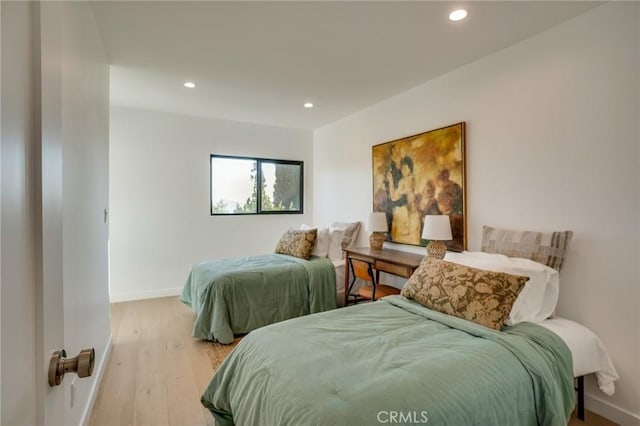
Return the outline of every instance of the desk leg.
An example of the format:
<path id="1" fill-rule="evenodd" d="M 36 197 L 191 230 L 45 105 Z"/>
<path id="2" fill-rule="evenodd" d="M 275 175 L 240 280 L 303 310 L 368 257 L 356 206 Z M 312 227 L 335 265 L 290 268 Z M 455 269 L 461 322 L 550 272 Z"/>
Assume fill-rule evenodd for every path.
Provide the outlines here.
<path id="1" fill-rule="evenodd" d="M 349 287 L 350 269 L 350 263 L 347 255 L 345 258 L 345 267 L 344 288 L 344 306 L 346 307 L 348 304 L 348 297 L 349 299 L 348 291 Z"/>

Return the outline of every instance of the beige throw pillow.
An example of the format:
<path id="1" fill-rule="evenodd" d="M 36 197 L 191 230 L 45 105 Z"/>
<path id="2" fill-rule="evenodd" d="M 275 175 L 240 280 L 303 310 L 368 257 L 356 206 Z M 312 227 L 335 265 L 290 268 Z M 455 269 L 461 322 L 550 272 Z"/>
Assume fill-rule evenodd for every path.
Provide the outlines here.
<path id="1" fill-rule="evenodd" d="M 281 254 L 293 256 L 308 260 L 310 257 L 316 241 L 317 235 L 317 229 L 312 229 L 310 230 L 290 230 L 285 233 L 280 240 L 277 245 L 275 252 Z"/>
<path id="2" fill-rule="evenodd" d="M 517 297 L 529 278 L 525 276 L 521 276 L 483 270 L 429 257 L 425 257 L 414 273 L 403 287 L 401 294 L 431 309 L 477 323 L 499 331 L 507 318 Z"/>

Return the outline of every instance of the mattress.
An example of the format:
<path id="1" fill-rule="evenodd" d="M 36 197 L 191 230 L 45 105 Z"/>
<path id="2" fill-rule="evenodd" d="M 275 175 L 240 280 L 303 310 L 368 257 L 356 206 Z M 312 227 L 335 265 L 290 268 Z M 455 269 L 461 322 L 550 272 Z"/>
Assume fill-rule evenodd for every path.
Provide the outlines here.
<path id="1" fill-rule="evenodd" d="M 566 344 L 569 348 L 573 359 L 574 377 L 595 373 L 599 387 L 604 393 L 610 396 L 614 394 L 615 389 L 614 382 L 620 378 L 614 367 L 610 357 L 602 341 L 596 334 L 586 327 L 582 325 L 567 319 L 557 317 L 537 323 L 539 325 L 545 327 L 559 336 Z"/>

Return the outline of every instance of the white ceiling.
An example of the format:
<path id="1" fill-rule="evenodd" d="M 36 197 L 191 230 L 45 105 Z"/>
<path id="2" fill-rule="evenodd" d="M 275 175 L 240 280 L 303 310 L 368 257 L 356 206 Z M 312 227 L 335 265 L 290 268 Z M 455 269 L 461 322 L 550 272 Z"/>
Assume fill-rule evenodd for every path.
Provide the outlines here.
<path id="1" fill-rule="evenodd" d="M 114 2 L 92 2 L 96 17 L 111 64 L 111 104 L 117 105 L 289 127 L 313 129 L 327 124 L 517 42 L 586 11 L 600 3 L 575 1 L 563 2 L 280 2 Z M 457 6 L 464 6 L 469 12 L 468 19 L 450 23 L 447 16 Z M 198 84 L 194 90 L 182 86 L 188 79 Z M 301 106 L 307 100 L 317 106 L 308 110 Z"/>

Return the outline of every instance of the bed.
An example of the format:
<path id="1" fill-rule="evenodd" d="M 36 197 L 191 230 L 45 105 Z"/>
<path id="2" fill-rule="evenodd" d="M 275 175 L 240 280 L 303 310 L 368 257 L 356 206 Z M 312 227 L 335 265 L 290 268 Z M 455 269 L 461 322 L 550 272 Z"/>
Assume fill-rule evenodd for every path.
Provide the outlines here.
<path id="1" fill-rule="evenodd" d="M 425 414 L 433 424 L 564 424 L 574 406 L 573 377 L 580 382 L 585 375 L 594 373 L 603 392 L 611 396 L 618 375 L 601 340 L 586 327 L 563 318 L 549 319 L 538 324 L 522 323 L 500 333 L 436 312 L 395 295 L 375 303 L 354 306 L 272 326 L 252 333 L 241 342 L 210 383 L 201 400 L 219 424 L 359 424 L 376 423 L 379 413 L 397 412 Z M 526 361 L 541 367 L 517 368 L 517 351 L 523 348 L 535 354 Z M 503 395 L 512 393 L 536 402 L 524 411 L 518 400 Z M 484 373 L 476 378 L 491 384 L 486 390 L 483 384 L 465 379 L 477 375 L 477 370 Z M 514 349 L 501 339 L 506 335 L 508 340 L 520 340 Z M 578 400 L 578 416 L 584 418 L 583 404 Z M 511 408 L 495 404 L 496 400 L 507 400 Z M 301 370 L 312 381 L 299 380 Z M 457 398 L 454 410 L 445 402 Z M 543 389 L 550 401 L 535 394 Z M 456 378 L 461 378 L 461 385 L 451 385 Z M 524 390 L 529 382 L 533 383 L 533 388 Z M 520 372 L 506 374 L 511 368 Z M 415 376 L 425 378 L 416 382 Z M 517 405 L 517 414 L 511 409 Z"/>
<path id="2" fill-rule="evenodd" d="M 202 397 L 202 402 L 211 412 L 219 425 L 276 424 L 329 424 L 340 425 L 375 424 L 391 415 L 425 418 L 432 424 L 457 424 L 565 425 L 574 405 L 573 375 L 570 351 L 558 336 L 545 328 L 530 323 L 522 323 L 500 332 L 426 308 L 401 296 L 390 296 L 377 302 L 363 304 L 284 322 L 254 331 L 244 338 L 220 367 Z"/>
<path id="3" fill-rule="evenodd" d="M 226 259 L 204 262 L 194 266 L 190 272 L 181 295 L 181 300 L 197 314 L 193 329 L 193 336 L 199 338 L 227 344 L 232 342 L 235 335 L 247 333 L 262 326 L 300 316 L 336 308 L 335 287 L 335 268 L 329 259 L 312 256 L 309 260 L 281 254 L 270 254 L 247 257 Z"/>
<path id="4" fill-rule="evenodd" d="M 193 331 L 194 337 L 226 344 L 232 343 L 235 335 L 245 334 L 260 327 L 293 318 L 336 308 L 337 291 L 344 279 L 344 261 L 342 257 L 342 249 L 352 244 L 356 239 L 360 226 L 360 222 L 334 222 L 331 227 L 319 228 L 303 225 L 300 230 L 289 229 L 280 239 L 273 254 L 207 261 L 193 266 L 187 278 L 180 298 L 196 315 Z"/>

